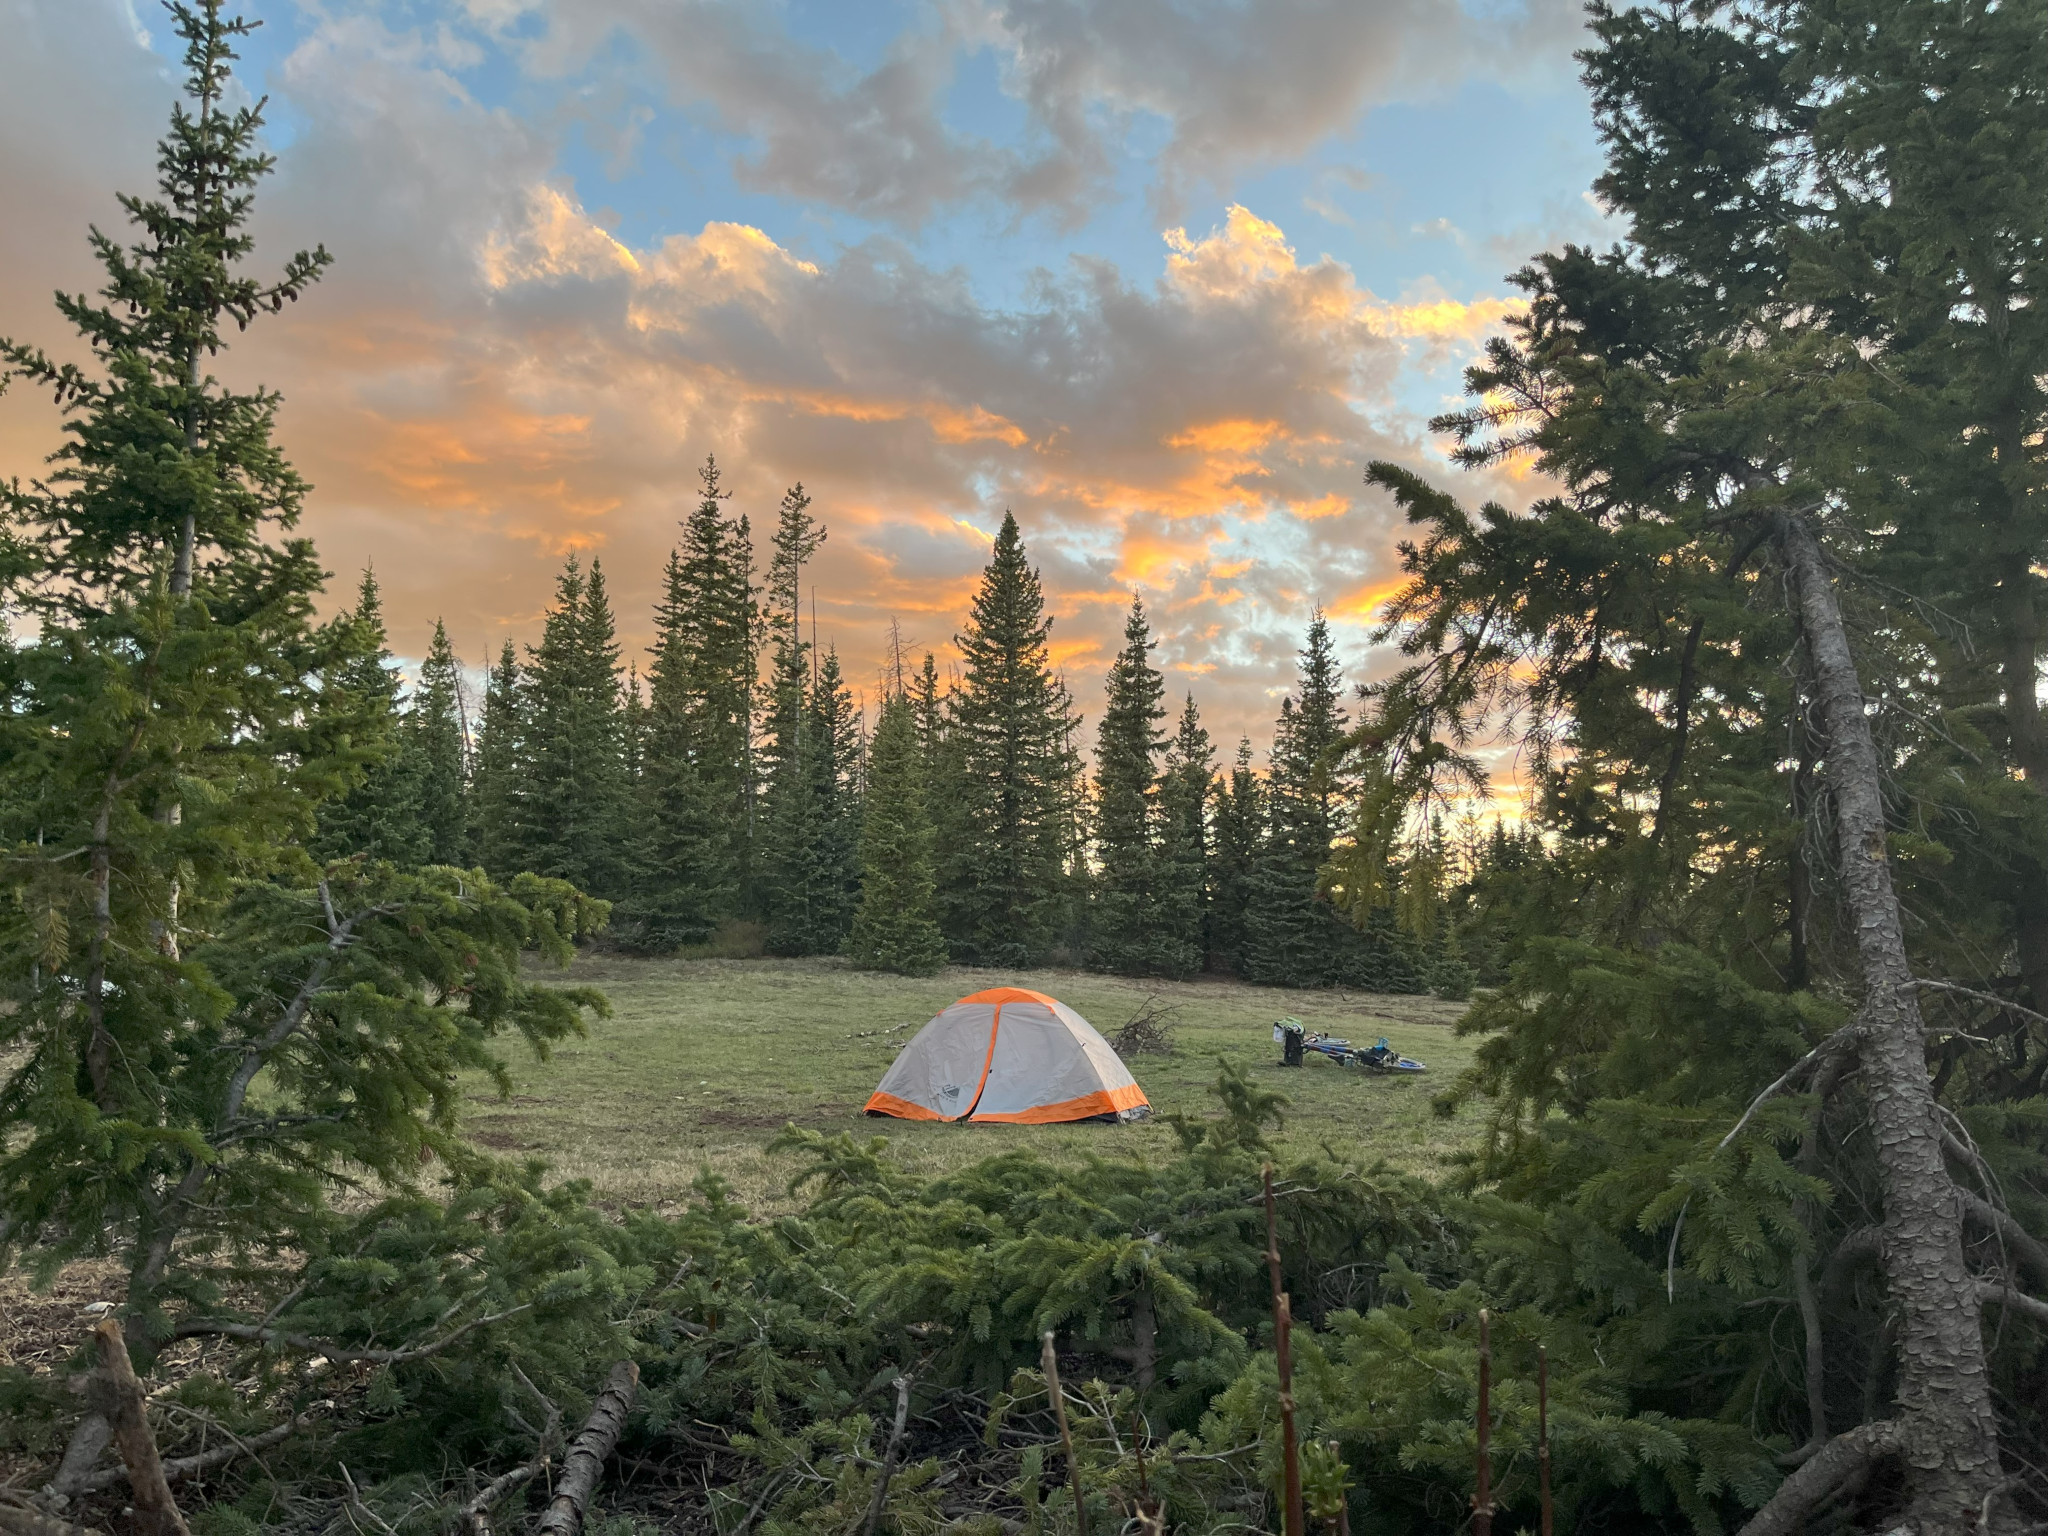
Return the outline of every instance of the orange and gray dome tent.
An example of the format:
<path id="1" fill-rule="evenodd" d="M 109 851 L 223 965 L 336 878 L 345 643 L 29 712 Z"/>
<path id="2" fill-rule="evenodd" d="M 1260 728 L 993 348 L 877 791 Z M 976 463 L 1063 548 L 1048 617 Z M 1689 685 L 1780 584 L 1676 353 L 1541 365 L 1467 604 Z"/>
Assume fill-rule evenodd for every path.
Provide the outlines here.
<path id="1" fill-rule="evenodd" d="M 1043 993 L 1005 986 L 961 998 L 934 1017 L 900 1053 L 865 1106 L 867 1113 L 917 1120 L 1041 1124 L 1100 1118 L 1135 1119 L 1150 1111 L 1145 1095 L 1107 1041 L 1077 1012 Z"/>

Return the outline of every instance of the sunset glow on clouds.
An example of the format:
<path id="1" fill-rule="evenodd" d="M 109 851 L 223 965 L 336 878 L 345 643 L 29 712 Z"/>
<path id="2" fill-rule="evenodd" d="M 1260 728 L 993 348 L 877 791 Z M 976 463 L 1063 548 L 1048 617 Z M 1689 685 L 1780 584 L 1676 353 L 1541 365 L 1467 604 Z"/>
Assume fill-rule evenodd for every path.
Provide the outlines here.
<path id="1" fill-rule="evenodd" d="M 831 533 L 815 569 L 820 627 L 868 690 L 891 622 L 944 657 L 1005 507 L 1016 510 L 1054 606 L 1056 650 L 1088 714 L 1134 589 L 1152 610 L 1170 690 L 1193 687 L 1225 751 L 1242 730 L 1263 742 L 1311 604 L 1330 610 L 1354 676 L 1375 666 L 1364 637 L 1394 575 L 1391 508 L 1360 484 L 1368 460 L 1392 456 L 1456 485 L 1425 420 L 1457 396 L 1459 371 L 1514 305 L 1502 274 L 1545 243 L 1588 236 L 1584 110 L 1570 79 L 1571 16 L 1549 8 L 1483 18 L 1444 0 L 1377 9 L 1327 0 L 1031 0 L 823 6 L 532 0 L 249 0 L 268 23 L 245 63 L 249 87 L 269 91 L 279 167 L 259 212 L 259 265 L 318 240 L 337 254 L 333 275 L 286 315 L 257 325 L 219 368 L 283 390 L 282 441 L 316 488 L 306 522 L 342 589 L 366 562 L 383 581 L 397 650 L 416 655 L 437 615 L 473 664 L 508 637 L 534 640 L 559 560 L 572 549 L 603 560 L 629 649 L 646 644 L 654 581 L 710 451 L 763 541 L 784 486 L 802 480 Z M 115 225 L 114 188 L 143 188 L 170 94 L 164 28 L 140 0 L 0 0 L 0 26 L 25 44 L 0 56 L 0 194 L 21 216 L 0 229 L 0 331 L 61 346 L 48 291 L 93 284 L 84 227 Z M 1398 153 L 1402 122 L 1449 120 L 1468 92 L 1514 91 L 1561 159 L 1542 186 L 1503 161 L 1500 182 L 1438 193 L 1424 152 Z M 0 399 L 0 474 L 29 474 L 56 438 L 46 399 Z M 1466 243 L 1409 231 L 1438 203 Z M 1460 493 L 1527 497 L 1506 477 Z"/>

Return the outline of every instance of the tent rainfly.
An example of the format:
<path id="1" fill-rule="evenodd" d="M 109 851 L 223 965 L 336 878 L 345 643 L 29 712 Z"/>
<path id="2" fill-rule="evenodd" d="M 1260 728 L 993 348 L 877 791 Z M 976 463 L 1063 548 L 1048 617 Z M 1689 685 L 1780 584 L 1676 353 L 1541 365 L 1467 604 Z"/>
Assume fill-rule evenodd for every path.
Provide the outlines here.
<path id="1" fill-rule="evenodd" d="M 1017 988 L 995 988 L 964 997 L 940 1012 L 902 1050 L 867 1103 L 866 1113 L 918 1120 L 1038 1124 L 1096 1119 L 1131 1121 L 1150 1112 L 1145 1094 L 1106 1040 L 1077 1012 L 1043 993 Z"/>

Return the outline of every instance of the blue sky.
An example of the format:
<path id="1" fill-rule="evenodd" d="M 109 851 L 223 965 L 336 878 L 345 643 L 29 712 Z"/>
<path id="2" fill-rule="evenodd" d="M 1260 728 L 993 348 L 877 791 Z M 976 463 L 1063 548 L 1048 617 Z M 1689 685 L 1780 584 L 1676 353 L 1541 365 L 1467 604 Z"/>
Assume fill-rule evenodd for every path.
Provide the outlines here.
<path id="1" fill-rule="evenodd" d="M 331 280 L 223 362 L 285 391 L 284 440 L 318 488 L 308 524 L 340 577 L 372 563 L 387 590 L 397 648 L 415 655 L 439 615 L 473 663 L 508 638 L 531 639 L 565 555 L 605 562 L 629 645 L 644 644 L 654 575 L 709 452 L 759 527 L 788 483 L 804 480 L 833 533 L 815 571 L 824 621 L 857 678 L 873 668 L 891 620 L 943 655 L 1002 510 L 1014 507 L 1047 580 L 1061 657 L 1086 708 L 1134 593 L 1154 616 L 1171 688 L 1192 687 L 1220 740 L 1264 734 L 1312 605 L 1331 610 L 1353 675 L 1372 673 L 1371 609 L 1397 575 L 1390 509 L 1359 482 L 1371 457 L 1411 463 L 1469 495 L 1527 499 L 1534 488 L 1507 472 L 1478 483 L 1449 471 L 1426 419 L 1458 398 L 1461 371 L 1513 303 L 1506 273 L 1546 246 L 1615 238 L 1588 195 L 1599 151 L 1572 55 L 1584 35 L 1572 4 L 1431 0 L 246 0 L 264 25 L 244 50 L 243 85 L 265 95 L 278 169 L 258 212 L 259 265 L 318 240 L 339 258 Z M 83 227 L 115 220 L 110 191 L 142 184 L 175 80 L 165 19 L 145 0 L 0 0 L 0 195 L 27 214 L 0 231 L 0 330 L 59 344 L 47 292 L 92 282 Z M 0 473 L 26 473 L 53 439 L 46 407 L 0 399 Z"/>

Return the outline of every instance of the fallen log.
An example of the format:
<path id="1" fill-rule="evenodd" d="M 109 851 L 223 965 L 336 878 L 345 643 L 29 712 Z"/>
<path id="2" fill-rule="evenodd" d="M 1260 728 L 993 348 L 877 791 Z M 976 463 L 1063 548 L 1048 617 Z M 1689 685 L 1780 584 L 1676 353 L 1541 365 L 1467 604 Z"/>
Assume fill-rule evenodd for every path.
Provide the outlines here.
<path id="1" fill-rule="evenodd" d="M 637 1390 L 639 1372 L 636 1363 L 626 1359 L 615 1364 L 589 1415 L 563 1459 L 561 1480 L 537 1528 L 538 1536 L 577 1536 L 585 1517 L 586 1506 L 602 1474 L 603 1464 L 616 1446 Z"/>
<path id="2" fill-rule="evenodd" d="M 126 1349 L 122 1323 L 106 1317 L 96 1327 L 102 1360 L 103 1411 L 112 1426 L 114 1442 L 129 1475 L 136 1530 L 143 1536 L 191 1536 L 170 1490 L 147 1419 L 146 1398 Z"/>

